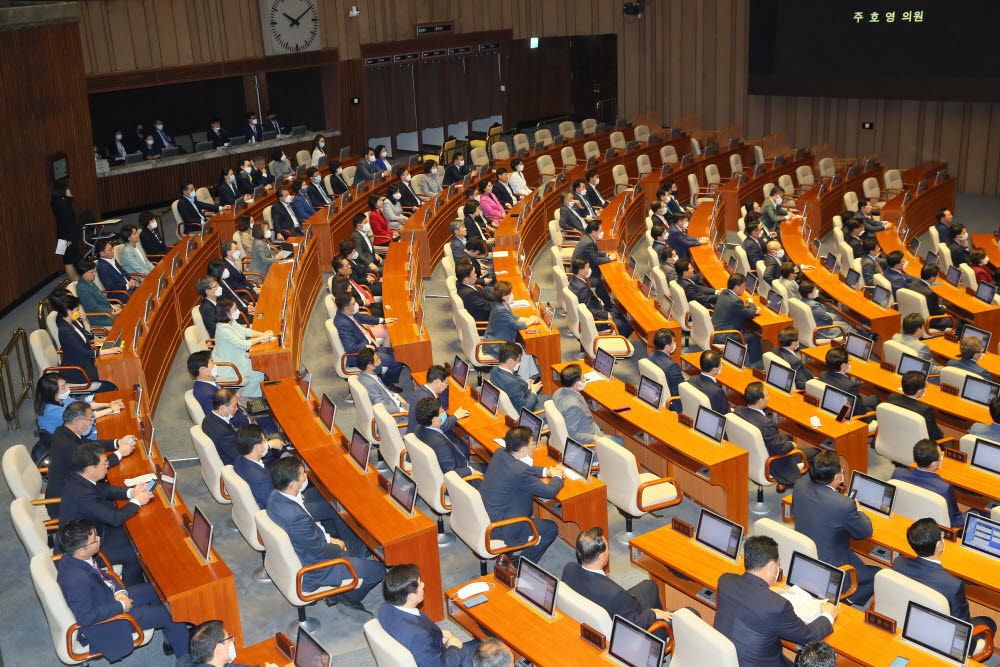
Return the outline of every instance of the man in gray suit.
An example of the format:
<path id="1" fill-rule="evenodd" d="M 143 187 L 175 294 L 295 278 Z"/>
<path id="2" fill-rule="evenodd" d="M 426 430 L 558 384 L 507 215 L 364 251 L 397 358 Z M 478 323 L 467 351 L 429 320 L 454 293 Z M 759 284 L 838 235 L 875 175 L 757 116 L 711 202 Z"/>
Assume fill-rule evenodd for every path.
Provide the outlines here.
<path id="1" fill-rule="evenodd" d="M 741 331 L 747 347 L 747 361 L 751 364 L 759 364 L 762 359 L 762 354 L 761 340 L 759 334 L 747 330 L 743 320 L 752 320 L 760 310 L 751 303 L 744 303 L 742 297 L 745 292 L 745 285 L 746 277 L 741 273 L 737 272 L 730 276 L 727 283 L 727 288 L 719 293 L 712 319 L 712 324 L 715 331 Z M 738 339 L 734 334 L 727 334 L 727 338 Z"/>
<path id="2" fill-rule="evenodd" d="M 522 407 L 532 411 L 541 409 L 545 402 L 553 397 L 539 393 L 543 385 L 540 380 L 530 384 L 517 374 L 523 353 L 519 345 L 509 342 L 505 342 L 499 348 L 498 357 L 499 363 L 491 369 L 489 379 L 492 384 L 505 393 L 513 405 L 515 412 L 519 413 Z"/>
<path id="3" fill-rule="evenodd" d="M 561 198 L 562 203 L 560 209 L 559 226 L 562 231 L 576 231 L 585 235 L 585 227 L 586 221 L 579 213 L 575 204 L 575 200 L 572 192 L 568 190 L 562 193 Z"/>
<path id="4" fill-rule="evenodd" d="M 465 250 L 466 244 L 467 230 L 465 226 L 464 221 L 460 219 L 455 219 L 449 225 L 450 230 L 453 235 L 450 244 L 454 261 L 457 262 L 460 257 L 466 256 Z"/>
<path id="5" fill-rule="evenodd" d="M 782 190 L 776 187 L 771 190 L 770 196 L 765 201 L 761 211 L 761 223 L 765 228 L 770 236 L 775 236 L 780 239 L 780 231 L 781 223 L 789 218 L 788 209 L 780 205 L 782 202 Z"/>
<path id="6" fill-rule="evenodd" d="M 366 390 L 373 408 L 381 403 L 390 414 L 399 413 L 405 413 L 396 417 L 397 422 L 405 424 L 409 407 L 408 403 L 400 396 L 389 389 L 376 374 L 376 369 L 380 364 L 377 353 L 368 347 L 357 353 L 356 362 L 360 372 L 358 376 L 358 380 Z"/>
<path id="7" fill-rule="evenodd" d="M 872 234 L 891 228 L 891 223 L 877 221 L 872 217 L 873 207 L 867 198 L 860 198 L 858 201 L 858 211 L 854 214 L 854 218 L 862 222 L 867 233 Z"/>
<path id="8" fill-rule="evenodd" d="M 562 416 L 566 425 L 568 436 L 581 444 L 594 442 L 599 437 L 607 438 L 619 445 L 624 445 L 624 439 L 619 436 L 604 434 L 596 423 L 588 405 L 581 393 L 586 384 L 579 364 L 571 364 L 563 369 L 560 373 L 560 379 L 561 387 L 554 393 L 553 400 L 557 410 Z"/>
<path id="9" fill-rule="evenodd" d="M 941 367 L 935 363 L 934 358 L 928 345 L 921 340 L 925 334 L 925 319 L 918 313 L 910 313 L 903 318 L 901 326 L 902 332 L 892 335 L 892 341 L 903 344 L 913 352 L 918 358 L 931 362 L 930 375 L 939 375 Z M 929 378 L 936 384 L 940 384 L 940 378 Z"/>
<path id="10" fill-rule="evenodd" d="M 587 221 L 585 232 L 573 252 L 572 259 L 583 258 L 587 260 L 592 270 L 592 274 L 590 279 L 591 285 L 597 295 L 604 303 L 606 308 L 610 309 L 613 304 L 601 277 L 600 265 L 619 259 L 617 253 L 608 253 L 598 250 L 597 241 L 604 237 L 601 228 L 601 220 Z"/>
<path id="11" fill-rule="evenodd" d="M 775 279 L 780 278 L 780 266 L 785 256 L 785 252 L 779 241 L 769 241 L 766 246 L 766 253 L 763 260 L 765 269 L 762 279 L 770 286 Z"/>
<path id="12" fill-rule="evenodd" d="M 659 251 L 660 268 L 666 278 L 668 286 L 670 282 L 678 280 L 678 274 L 674 265 L 678 258 L 675 249 L 669 246 L 667 246 Z"/>
<path id="13" fill-rule="evenodd" d="M 861 261 L 862 275 L 865 286 L 874 287 L 874 277 L 876 274 L 883 275 L 887 268 L 886 261 L 881 255 L 881 250 L 876 236 L 870 236 L 863 241 L 862 246 L 863 253 L 860 257 Z"/>

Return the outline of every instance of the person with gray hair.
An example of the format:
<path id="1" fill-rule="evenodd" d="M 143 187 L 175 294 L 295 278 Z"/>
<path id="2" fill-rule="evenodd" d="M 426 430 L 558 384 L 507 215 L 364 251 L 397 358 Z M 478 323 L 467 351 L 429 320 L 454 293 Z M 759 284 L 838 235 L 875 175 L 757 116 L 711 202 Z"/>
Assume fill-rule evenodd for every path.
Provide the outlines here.
<path id="1" fill-rule="evenodd" d="M 474 653 L 472 661 L 473 667 L 513 667 L 514 663 L 513 655 L 510 649 L 501 641 L 494 637 L 488 637 L 481 642 Z"/>

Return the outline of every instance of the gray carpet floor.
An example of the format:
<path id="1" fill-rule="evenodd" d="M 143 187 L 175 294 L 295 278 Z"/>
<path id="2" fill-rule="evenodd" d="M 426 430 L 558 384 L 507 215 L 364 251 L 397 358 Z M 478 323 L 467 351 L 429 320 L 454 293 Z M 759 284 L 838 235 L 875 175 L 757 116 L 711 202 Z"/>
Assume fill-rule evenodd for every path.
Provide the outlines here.
<path id="1" fill-rule="evenodd" d="M 60 665 L 47 632 L 48 625 L 30 579 L 25 551 L 8 523 L 0 538 L 0 562 L 5 562 L 5 585 L 0 588 L 0 665 Z M 254 583 L 249 574 L 261 563 L 258 555 L 249 548 L 238 533 L 222 529 L 217 532 L 216 548 L 236 577 L 244 637 L 248 645 L 268 638 L 285 628 L 297 613 L 270 583 Z M 170 458 L 195 458 L 188 431 L 191 425 L 181 397 L 191 383 L 184 366 L 186 351 L 163 350 L 175 358 L 154 421 L 161 451 Z M 375 664 L 361 629 L 365 619 L 345 615 L 322 604 L 309 608 L 309 613 L 323 623 L 317 637 L 335 656 L 333 663 L 363 667 Z M 446 298 L 425 298 L 424 310 L 432 337 L 435 363 L 450 361 L 460 351 Z M 216 526 L 223 526 L 230 517 L 230 508 L 214 502 L 193 463 L 180 469 L 179 489 L 189 507 L 200 506 Z M 959 195 L 955 216 L 974 233 L 992 231 L 1000 218 L 1000 198 Z M 443 585 L 447 589 L 479 576 L 478 561 L 460 540 L 440 550 Z M 303 359 L 330 359 L 330 352 L 322 324 L 326 317 L 322 302 L 325 287 L 315 303 L 305 336 Z M 0 331 L 11 332 L 21 326 L 30 332 L 37 327 L 37 302 L 54 283 L 0 320 Z M 627 587 L 645 578 L 645 572 L 630 565 L 626 546 L 612 540 L 612 578 Z M 663 513 L 662 518 L 647 516 L 635 522 L 635 532 L 644 533 L 669 523 L 675 515 L 691 524 L 697 517 L 698 506 L 687 500 Z M 345 396 L 347 384 L 336 376 L 332 364 L 310 363 L 316 393 L 325 392 L 332 396 Z M 21 430 L 0 431 L 0 452 L 19 442 L 32 446 L 34 421 L 28 400 L 20 409 Z M 161 655 L 158 636 L 152 644 L 117 664 L 132 667 L 142 665 L 174 665 L 174 659 Z M 558 539 L 540 561 L 543 567 L 557 575 L 573 557 L 573 549 Z M 629 362 L 616 364 L 616 376 L 633 383 L 638 381 L 637 362 L 645 353 L 641 352 Z M 892 465 L 870 449 L 870 473 L 882 478 L 890 476 Z M 352 404 L 338 404 L 337 423 L 343 431 L 350 432 L 355 418 Z M 446 295 L 443 271 L 439 268 L 425 284 L 426 295 Z M 535 272 L 543 291 L 543 299 L 556 303 L 554 285 L 547 269 Z M 765 493 L 767 516 L 779 519 L 779 495 L 771 488 Z M 609 504 L 609 525 L 612 536 L 624 530 L 624 518 Z M 571 360 L 580 348 L 573 338 L 562 337 L 563 360 Z M 363 604 L 373 613 L 383 600 L 378 587 L 367 596 Z M 442 625 L 460 637 L 467 636 L 456 624 L 446 620 Z M 5 484 L 0 486 L 0 501 L 6 506 L 12 498 Z M 749 501 L 755 501 L 755 491 L 751 488 Z M 751 523 L 760 516 L 750 515 Z M 996 657 L 989 664 L 1000 664 Z"/>

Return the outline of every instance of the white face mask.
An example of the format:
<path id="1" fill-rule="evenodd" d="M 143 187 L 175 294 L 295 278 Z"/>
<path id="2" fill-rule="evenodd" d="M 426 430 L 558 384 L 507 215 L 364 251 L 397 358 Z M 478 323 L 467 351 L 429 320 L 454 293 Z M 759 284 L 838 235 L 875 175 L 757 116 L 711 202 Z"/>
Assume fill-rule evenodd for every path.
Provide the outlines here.
<path id="1" fill-rule="evenodd" d="M 781 197 L 778 197 L 775 201 L 775 205 L 780 205 L 782 202 L 783 201 Z"/>
<path id="2" fill-rule="evenodd" d="M 394 193 L 393 196 L 394 200 L 400 200 L 401 198 L 401 193 L 397 192 L 398 193 Z"/>
<path id="3" fill-rule="evenodd" d="M 969 238 L 967 233 L 965 233 L 955 238 L 959 241 L 963 242 L 967 240 Z"/>
<path id="4" fill-rule="evenodd" d="M 146 141 L 147 145 L 152 146 L 154 142 L 152 139 L 149 139 Z"/>
<path id="5" fill-rule="evenodd" d="M 818 292 L 814 292 L 810 295 L 809 299 L 814 300 L 818 299 L 819 295 L 819 293 Z"/>
<path id="6" fill-rule="evenodd" d="M 517 170 L 519 172 L 523 172 L 524 168 L 524 166 L 522 165 L 518 165 Z"/>
<path id="7" fill-rule="evenodd" d="M 244 172 L 249 174 L 251 172 L 252 168 L 251 166 L 245 166 L 244 168 Z"/>
<path id="8" fill-rule="evenodd" d="M 222 275 L 222 279 L 226 279 L 229 278 L 230 274 L 228 269 L 224 269 L 224 271 Z"/>
<path id="9" fill-rule="evenodd" d="M 531 454 L 527 455 L 519 458 L 519 460 L 529 466 L 533 465 L 533 458 Z"/>
<path id="10" fill-rule="evenodd" d="M 223 287 L 219 286 L 213 292 L 216 297 L 218 297 L 222 295 L 222 288 Z"/>
<path id="11" fill-rule="evenodd" d="M 514 373 L 517 373 L 519 370 L 521 364 L 519 362 L 514 365 L 513 369 L 512 369 Z"/>
<path id="12" fill-rule="evenodd" d="M 237 654 L 236 656 L 236 651 L 235 644 L 233 643 L 229 645 L 229 655 L 228 662 L 232 663 L 236 660 Z"/>
<path id="13" fill-rule="evenodd" d="M 899 264 L 901 270 L 905 270 L 907 268 L 908 264 L 909 263 L 905 260 L 904 260 L 900 262 L 900 266 Z"/>
<path id="14" fill-rule="evenodd" d="M 64 392 L 56 395 L 56 399 L 60 401 L 63 401 L 69 398 L 71 393 L 69 389 L 68 389 Z"/>
<path id="15" fill-rule="evenodd" d="M 231 321 L 235 321 L 238 319 L 239 315 L 240 314 L 238 310 L 230 313 L 230 319 Z"/>
<path id="16" fill-rule="evenodd" d="M 404 174 L 402 178 L 403 181 L 406 182 L 410 182 L 411 178 L 412 177 L 408 174 Z"/>
<path id="17" fill-rule="evenodd" d="M 505 303 L 509 306 L 513 303 L 514 299 L 512 294 L 510 294 L 505 297 L 504 298 Z"/>
<path id="18" fill-rule="evenodd" d="M 282 153 L 281 160 L 283 162 L 287 162 L 287 157 L 283 154 Z"/>
<path id="19" fill-rule="evenodd" d="M 604 235 L 603 229 L 598 232 L 598 237 L 597 235 L 598 240 L 603 239 Z"/>
<path id="20" fill-rule="evenodd" d="M 153 220 L 149 222 L 148 228 L 152 230 L 157 228 L 158 224 L 155 220 Z"/>
<path id="21" fill-rule="evenodd" d="M 460 160 L 456 163 L 458 167 L 460 167 L 464 166 L 464 160 Z"/>
<path id="22" fill-rule="evenodd" d="M 117 133 L 115 136 L 116 141 L 117 140 L 121 140 L 122 139 L 122 135 L 121 133 Z"/>
<path id="23" fill-rule="evenodd" d="M 851 367 L 849 363 L 848 363 L 844 371 L 845 373 L 849 373 L 851 369 Z"/>
<path id="24" fill-rule="evenodd" d="M 232 257 L 234 262 L 239 260 L 241 254 L 239 250 L 233 250 L 232 253 Z"/>
<path id="25" fill-rule="evenodd" d="M 781 249 L 777 251 L 776 256 L 779 258 L 783 258 L 785 255 L 785 251 L 782 249 Z"/>
<path id="26" fill-rule="evenodd" d="M 371 227 L 370 223 L 366 222 L 362 227 L 362 231 L 366 234 L 370 234 L 371 232 Z"/>
<path id="27" fill-rule="evenodd" d="M 352 260 L 356 260 L 358 257 L 358 253 L 359 252 L 355 251 L 349 255 L 349 259 Z"/>
<path id="28" fill-rule="evenodd" d="M 157 131 L 162 131 L 163 129 L 163 125 L 161 124 L 158 124 L 154 126 Z"/>
<path id="29" fill-rule="evenodd" d="M 480 201 L 480 196 L 481 195 L 477 194 L 474 196 L 474 200 L 476 201 Z"/>
<path id="30" fill-rule="evenodd" d="M 210 371 L 210 374 L 214 377 L 218 377 L 219 372 L 217 366 L 213 366 Z"/>
<path id="31" fill-rule="evenodd" d="M 432 175 L 436 175 L 438 172 L 437 168 L 435 167 L 436 168 L 432 168 L 430 172 Z"/>
<path id="32" fill-rule="evenodd" d="M 265 239 L 267 239 L 271 238 L 272 234 L 271 230 L 269 229 L 265 229 L 263 233 Z"/>
<path id="33" fill-rule="evenodd" d="M 381 151 L 380 157 L 384 159 L 385 157 L 386 159 L 387 154 L 384 150 L 382 153 Z"/>
<path id="34" fill-rule="evenodd" d="M 374 163 L 376 158 L 374 157 L 376 156 L 372 155 L 367 158 L 370 163 Z"/>
<path id="35" fill-rule="evenodd" d="M 356 303 L 355 303 L 352 309 L 351 315 L 356 315 L 360 310 L 360 306 Z"/>
<path id="36" fill-rule="evenodd" d="M 300 488 L 299 492 L 302 493 L 308 488 L 308 485 L 309 481 L 307 477 L 303 482 L 301 487 Z M 235 655 L 234 658 L 232 659 L 235 659 Z"/>
<path id="37" fill-rule="evenodd" d="M 258 121 L 256 120 L 258 119 L 251 119 L 250 124 L 254 126 L 256 126 Z"/>
<path id="38" fill-rule="evenodd" d="M 592 273 L 592 268 L 589 268 L 589 266 L 584 277 L 588 279 L 591 277 Z"/>
<path id="39" fill-rule="evenodd" d="M 595 186 L 599 185 L 600 181 L 599 177 L 596 177 L 593 184 Z"/>
<path id="40" fill-rule="evenodd" d="M 286 195 L 284 199 L 284 203 L 289 204 L 292 202 L 293 198 L 291 195 Z"/>
<path id="41" fill-rule="evenodd" d="M 343 171 L 343 169 L 339 167 L 336 170 L 336 175 L 341 175 Z"/>

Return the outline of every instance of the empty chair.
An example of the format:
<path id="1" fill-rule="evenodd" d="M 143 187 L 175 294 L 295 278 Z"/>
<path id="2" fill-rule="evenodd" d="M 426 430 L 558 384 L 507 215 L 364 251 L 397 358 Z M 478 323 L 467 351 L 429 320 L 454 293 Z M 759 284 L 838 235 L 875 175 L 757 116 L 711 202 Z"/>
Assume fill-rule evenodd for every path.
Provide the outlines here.
<path id="1" fill-rule="evenodd" d="M 630 187 L 630 184 L 626 168 L 623 164 L 617 164 L 612 169 L 612 175 L 615 187 L 615 195 Z"/>
<path id="2" fill-rule="evenodd" d="M 596 131 L 597 125 L 597 120 L 593 118 L 586 118 L 581 123 L 581 127 L 585 134 L 592 134 Z"/>
<path id="3" fill-rule="evenodd" d="M 534 134 L 534 139 L 535 143 L 541 142 L 543 143 L 543 147 L 547 149 L 553 145 L 553 138 L 550 129 L 539 129 Z"/>
<path id="4" fill-rule="evenodd" d="M 501 161 L 507 160 L 511 158 L 511 154 L 507 145 L 504 141 L 496 141 L 491 147 L 490 151 L 494 160 Z"/>
<path id="5" fill-rule="evenodd" d="M 690 195 L 689 204 L 696 207 L 703 202 L 712 202 L 714 199 L 714 191 L 710 188 L 701 188 L 695 174 L 689 173 L 687 178 Z"/>
<path id="6" fill-rule="evenodd" d="M 595 141 L 587 141 L 584 145 L 584 153 L 585 157 L 588 161 L 591 159 L 600 159 L 601 153 L 598 143 Z"/>
<path id="7" fill-rule="evenodd" d="M 49 518 L 45 505 L 45 499 L 42 490 L 42 477 L 40 471 L 32 459 L 28 450 L 22 443 L 10 447 L 3 453 L 2 466 L 5 480 L 14 498 L 24 498 L 33 506 L 36 517 L 44 522 L 48 522 Z"/>
<path id="8" fill-rule="evenodd" d="M 638 174 L 638 178 L 641 179 L 653 173 L 652 166 L 648 154 L 639 154 L 636 159 Z"/>
<path id="9" fill-rule="evenodd" d="M 754 165 L 760 165 L 765 164 L 766 160 L 763 148 L 759 145 L 755 145 L 753 148 L 754 152 Z"/>
<path id="10" fill-rule="evenodd" d="M 39 328 L 29 334 L 29 346 L 36 372 L 36 378 L 48 372 L 66 369 L 71 369 L 84 374 L 88 382 L 76 384 L 70 384 L 71 389 L 75 391 L 81 391 L 86 389 L 95 390 L 101 385 L 95 379 L 87 377 L 85 371 L 77 367 L 62 367 L 59 355 L 48 332 Z"/>
<path id="11" fill-rule="evenodd" d="M 635 456 L 625 448 L 604 439 L 599 439 L 595 444 L 598 459 L 601 463 L 601 479 L 607 486 L 608 499 L 625 516 L 626 524 L 625 532 L 615 537 L 620 543 L 627 543 L 634 536 L 632 529 L 633 519 L 641 517 L 648 513 L 679 504 L 683 498 L 677 481 L 669 477 L 661 478 L 652 473 L 640 472 Z"/>
<path id="12" fill-rule="evenodd" d="M 679 158 L 675 147 L 671 145 L 660 147 L 660 158 L 662 164 L 675 164 L 679 162 Z"/>
<path id="13" fill-rule="evenodd" d="M 691 319 L 689 309 L 689 304 L 683 289 L 676 280 L 669 282 L 669 292 L 672 299 L 670 314 L 671 319 L 675 321 L 681 326 L 682 332 L 686 333 L 690 333 L 691 329 Z"/>
<path id="14" fill-rule="evenodd" d="M 381 435 L 375 428 L 375 424 L 373 407 L 367 391 L 355 375 L 348 377 L 348 387 L 357 412 L 355 426 L 367 441 L 373 444 L 373 447 L 379 447 L 381 442 Z M 392 413 L 393 417 L 407 417 L 407 412 Z M 382 463 L 377 464 L 380 468 Z M 401 425 L 405 426 L 405 422 Z"/>
<path id="15" fill-rule="evenodd" d="M 577 304 L 581 333 L 580 341 L 588 358 L 594 358 L 599 348 L 618 358 L 628 358 L 633 355 L 634 349 L 628 339 L 618 334 L 613 322 L 609 319 L 602 324 L 610 324 L 614 333 L 599 333 L 593 316 L 589 309 L 582 305 Z"/>
<path id="16" fill-rule="evenodd" d="M 264 555 L 264 547 L 257 529 L 256 518 L 259 507 L 248 484 L 235 471 L 232 466 L 227 465 L 222 468 L 221 479 L 230 496 L 232 503 L 232 519 L 243 538 L 252 549 Z M 254 580 L 260 582 L 271 582 L 262 562 L 261 566 L 254 570 L 251 575 Z"/>
<path id="17" fill-rule="evenodd" d="M 636 125 L 633 129 L 634 140 L 645 143 L 649 142 L 650 132 L 649 126 L 645 125 Z"/>
<path id="18" fill-rule="evenodd" d="M 740 173 L 744 170 L 741 156 L 737 153 L 733 153 L 730 157 L 730 161 L 731 175 L 734 178 Z"/>
<path id="19" fill-rule="evenodd" d="M 48 543 L 48 532 L 43 515 L 38 514 L 37 509 L 27 497 L 17 497 L 12 502 L 10 508 L 11 519 L 17 534 L 28 555 L 29 559 L 39 554 L 52 555 L 52 549 Z"/>
<path id="20" fill-rule="evenodd" d="M 738 660 L 735 647 L 730 640 L 705 621 L 686 608 L 681 608 L 673 612 L 671 625 L 674 638 L 674 645 L 670 657 L 670 667 L 738 667 Z"/>
<path id="21" fill-rule="evenodd" d="M 882 401 L 877 405 L 875 410 L 879 427 L 875 442 L 875 450 L 880 454 L 901 465 L 908 466 L 913 464 L 913 446 L 915 442 L 928 437 L 926 421 L 918 413 Z M 916 519 L 926 515 L 910 517 Z M 943 525 L 950 525 L 947 520 Z"/>
<path id="22" fill-rule="evenodd" d="M 850 211 L 857 212 L 858 210 L 858 198 L 856 193 L 852 191 L 847 191 L 843 196 L 844 203 L 845 205 L 845 209 Z"/>
<path id="23" fill-rule="evenodd" d="M 622 132 L 618 131 L 613 131 L 610 136 L 610 146 L 617 151 L 625 151 L 627 143 Z"/>
<path id="24" fill-rule="evenodd" d="M 566 313 L 566 327 L 573 336 L 580 339 L 582 335 L 581 328 L 581 323 L 579 313 L 580 304 L 576 296 L 567 287 L 562 290 L 565 311 Z"/>
<path id="25" fill-rule="evenodd" d="M 563 168 L 574 167 L 577 165 L 577 158 L 573 148 L 570 146 L 563 146 L 560 153 Z"/>
<path id="26" fill-rule="evenodd" d="M 740 417 L 734 411 L 726 414 L 726 439 L 749 452 L 748 469 L 750 480 L 757 484 L 757 502 L 751 506 L 751 512 L 760 514 L 768 512 L 764 500 L 764 487 L 779 483 L 770 472 L 773 462 L 783 459 L 801 459 L 796 464 L 801 474 L 806 472 L 810 466 L 802 450 L 794 449 L 783 455 L 769 456 L 759 429 Z M 784 485 L 778 484 L 778 491 L 784 491 Z"/>
<path id="27" fill-rule="evenodd" d="M 721 176 L 717 165 L 713 164 L 709 164 L 705 168 L 706 181 L 710 189 L 714 189 L 721 184 Z"/>
<path id="28" fill-rule="evenodd" d="M 576 128 L 572 121 L 564 121 L 559 124 L 558 129 L 559 134 L 566 139 L 571 140 L 575 138 Z"/>
<path id="29" fill-rule="evenodd" d="M 311 153 L 307 150 L 299 150 L 296 154 L 296 158 L 297 166 L 301 166 L 304 165 L 308 168 L 311 164 Z"/>
<path id="30" fill-rule="evenodd" d="M 531 148 L 526 134 L 518 133 L 513 136 L 513 144 L 515 152 L 523 150 L 527 151 Z"/>
<path id="31" fill-rule="evenodd" d="M 409 457 L 412 468 L 412 477 L 417 484 L 419 496 L 427 503 L 435 514 L 437 519 L 438 541 L 439 546 L 449 545 L 455 541 L 455 536 L 445 532 L 443 516 L 452 512 L 452 504 L 444 493 L 445 485 L 445 480 L 435 453 L 430 447 L 418 439 L 415 434 L 411 433 L 404 437 L 405 449 Z"/>
<path id="32" fill-rule="evenodd" d="M 691 151 L 694 156 L 698 156 L 702 153 L 700 143 L 696 138 L 691 138 L 690 143 L 691 147 Z"/>
<path id="33" fill-rule="evenodd" d="M 884 171 L 883 180 L 885 187 L 885 192 L 890 193 L 897 194 L 903 190 L 904 183 L 899 169 L 892 169 Z"/>
<path id="34" fill-rule="evenodd" d="M 193 444 L 200 463 L 201 474 L 213 498 L 221 504 L 230 504 L 231 500 L 222 485 L 221 478 L 223 463 L 213 442 L 202 430 L 200 425 L 190 427 L 190 433 Z"/>
<path id="35" fill-rule="evenodd" d="M 186 348 L 189 354 L 196 352 L 210 349 L 198 326 L 192 325 L 185 328 L 184 335 L 184 340 Z"/>
<path id="36" fill-rule="evenodd" d="M 807 165 L 801 165 L 796 170 L 796 179 L 800 187 L 803 188 L 811 187 L 815 184 L 815 180 L 812 168 Z"/>
<path id="37" fill-rule="evenodd" d="M 536 163 L 541 178 L 541 182 L 544 183 L 555 179 L 556 175 L 556 168 L 550 155 L 540 155 L 537 160 Z"/>
<path id="38" fill-rule="evenodd" d="M 862 188 L 864 195 L 872 205 L 879 208 L 883 207 L 886 203 L 879 189 L 878 180 L 872 176 L 863 180 L 862 184 Z"/>
<path id="39" fill-rule="evenodd" d="M 487 153 L 485 147 L 476 147 L 471 149 L 470 156 L 473 167 L 488 166 L 489 164 L 489 158 Z"/>
<path id="40" fill-rule="evenodd" d="M 377 618 L 364 623 L 364 632 L 378 667 L 418 667 L 411 653 L 400 643 L 382 628 Z"/>

